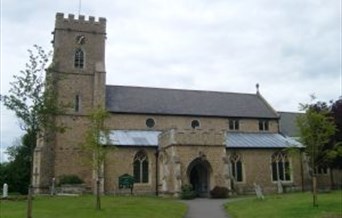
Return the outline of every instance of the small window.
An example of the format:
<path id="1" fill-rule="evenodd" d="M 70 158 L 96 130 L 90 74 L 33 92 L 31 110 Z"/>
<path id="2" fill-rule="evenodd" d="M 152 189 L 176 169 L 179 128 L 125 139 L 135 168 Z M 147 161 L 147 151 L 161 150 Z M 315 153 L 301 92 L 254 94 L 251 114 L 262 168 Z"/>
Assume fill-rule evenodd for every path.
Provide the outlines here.
<path id="1" fill-rule="evenodd" d="M 200 124 L 198 120 L 193 120 L 191 123 L 191 127 L 194 129 L 201 127 L 200 126 Z"/>
<path id="2" fill-rule="evenodd" d="M 80 110 L 80 97 L 81 96 L 77 95 L 75 97 L 75 103 L 74 108 L 75 112 L 79 112 Z"/>
<path id="3" fill-rule="evenodd" d="M 259 120 L 259 130 L 262 131 L 268 131 L 269 129 L 269 122 L 266 120 Z"/>
<path id="4" fill-rule="evenodd" d="M 74 67 L 77 68 L 84 68 L 84 53 L 81 49 L 77 49 L 75 52 L 74 61 Z"/>
<path id="5" fill-rule="evenodd" d="M 146 121 L 146 126 L 150 128 L 153 128 L 155 126 L 155 122 L 154 119 L 150 118 L 149 117 Z"/>
<path id="6" fill-rule="evenodd" d="M 229 120 L 229 129 L 232 130 L 239 130 L 239 120 Z"/>
<path id="7" fill-rule="evenodd" d="M 272 155 L 272 180 L 275 181 L 291 181 L 290 164 L 287 154 L 282 152 L 277 152 Z"/>

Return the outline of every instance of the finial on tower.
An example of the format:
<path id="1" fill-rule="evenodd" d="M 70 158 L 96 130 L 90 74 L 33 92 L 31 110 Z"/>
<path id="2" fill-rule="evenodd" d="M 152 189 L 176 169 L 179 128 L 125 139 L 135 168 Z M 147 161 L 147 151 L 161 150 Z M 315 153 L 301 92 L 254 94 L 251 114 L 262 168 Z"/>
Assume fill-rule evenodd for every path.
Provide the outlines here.
<path id="1" fill-rule="evenodd" d="M 256 83 L 256 93 L 259 94 L 259 83 Z"/>

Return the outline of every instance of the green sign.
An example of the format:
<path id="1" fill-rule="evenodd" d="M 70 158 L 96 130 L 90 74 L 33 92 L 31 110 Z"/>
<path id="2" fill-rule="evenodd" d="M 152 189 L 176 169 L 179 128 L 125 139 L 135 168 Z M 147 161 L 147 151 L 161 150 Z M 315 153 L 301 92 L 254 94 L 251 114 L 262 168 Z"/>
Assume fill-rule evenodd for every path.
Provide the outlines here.
<path id="1" fill-rule="evenodd" d="M 119 177 L 119 189 L 128 188 L 132 190 L 134 185 L 134 177 L 128 174 L 124 174 Z"/>

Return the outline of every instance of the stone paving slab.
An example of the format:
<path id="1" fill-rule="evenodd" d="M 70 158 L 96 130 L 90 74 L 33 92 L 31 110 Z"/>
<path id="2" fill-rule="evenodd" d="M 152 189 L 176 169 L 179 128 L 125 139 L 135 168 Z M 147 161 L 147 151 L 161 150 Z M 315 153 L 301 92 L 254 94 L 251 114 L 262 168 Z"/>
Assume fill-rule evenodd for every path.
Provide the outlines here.
<path id="1" fill-rule="evenodd" d="M 199 198 L 195 198 L 197 199 L 189 200 L 185 200 L 181 201 L 188 205 L 188 211 L 185 217 L 186 218 L 231 218 L 225 213 L 224 208 L 224 204 L 229 201 L 226 199 L 219 199 Z"/>

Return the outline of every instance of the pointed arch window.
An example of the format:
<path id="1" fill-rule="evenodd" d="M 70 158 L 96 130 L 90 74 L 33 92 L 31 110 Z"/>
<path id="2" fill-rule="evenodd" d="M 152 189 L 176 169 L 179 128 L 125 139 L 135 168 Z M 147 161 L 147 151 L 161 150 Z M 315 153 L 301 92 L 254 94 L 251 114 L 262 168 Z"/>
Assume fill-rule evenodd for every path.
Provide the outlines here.
<path id="1" fill-rule="evenodd" d="M 135 155 L 134 160 L 134 167 L 133 171 L 134 177 L 136 183 L 148 183 L 149 172 L 148 169 L 148 158 L 145 152 L 144 151 L 140 151 Z"/>
<path id="2" fill-rule="evenodd" d="M 243 180 L 243 172 L 242 159 L 240 154 L 234 153 L 229 158 L 231 166 L 231 171 L 232 175 L 235 179 L 236 182 L 242 182 Z"/>
<path id="3" fill-rule="evenodd" d="M 76 49 L 74 57 L 74 66 L 75 68 L 79 68 L 83 69 L 84 67 L 85 59 L 84 61 L 85 57 L 84 52 L 82 49 Z"/>
<path id="4" fill-rule="evenodd" d="M 277 152 L 272 155 L 272 180 L 275 181 L 291 181 L 290 164 L 289 159 L 287 154 L 283 152 Z"/>

